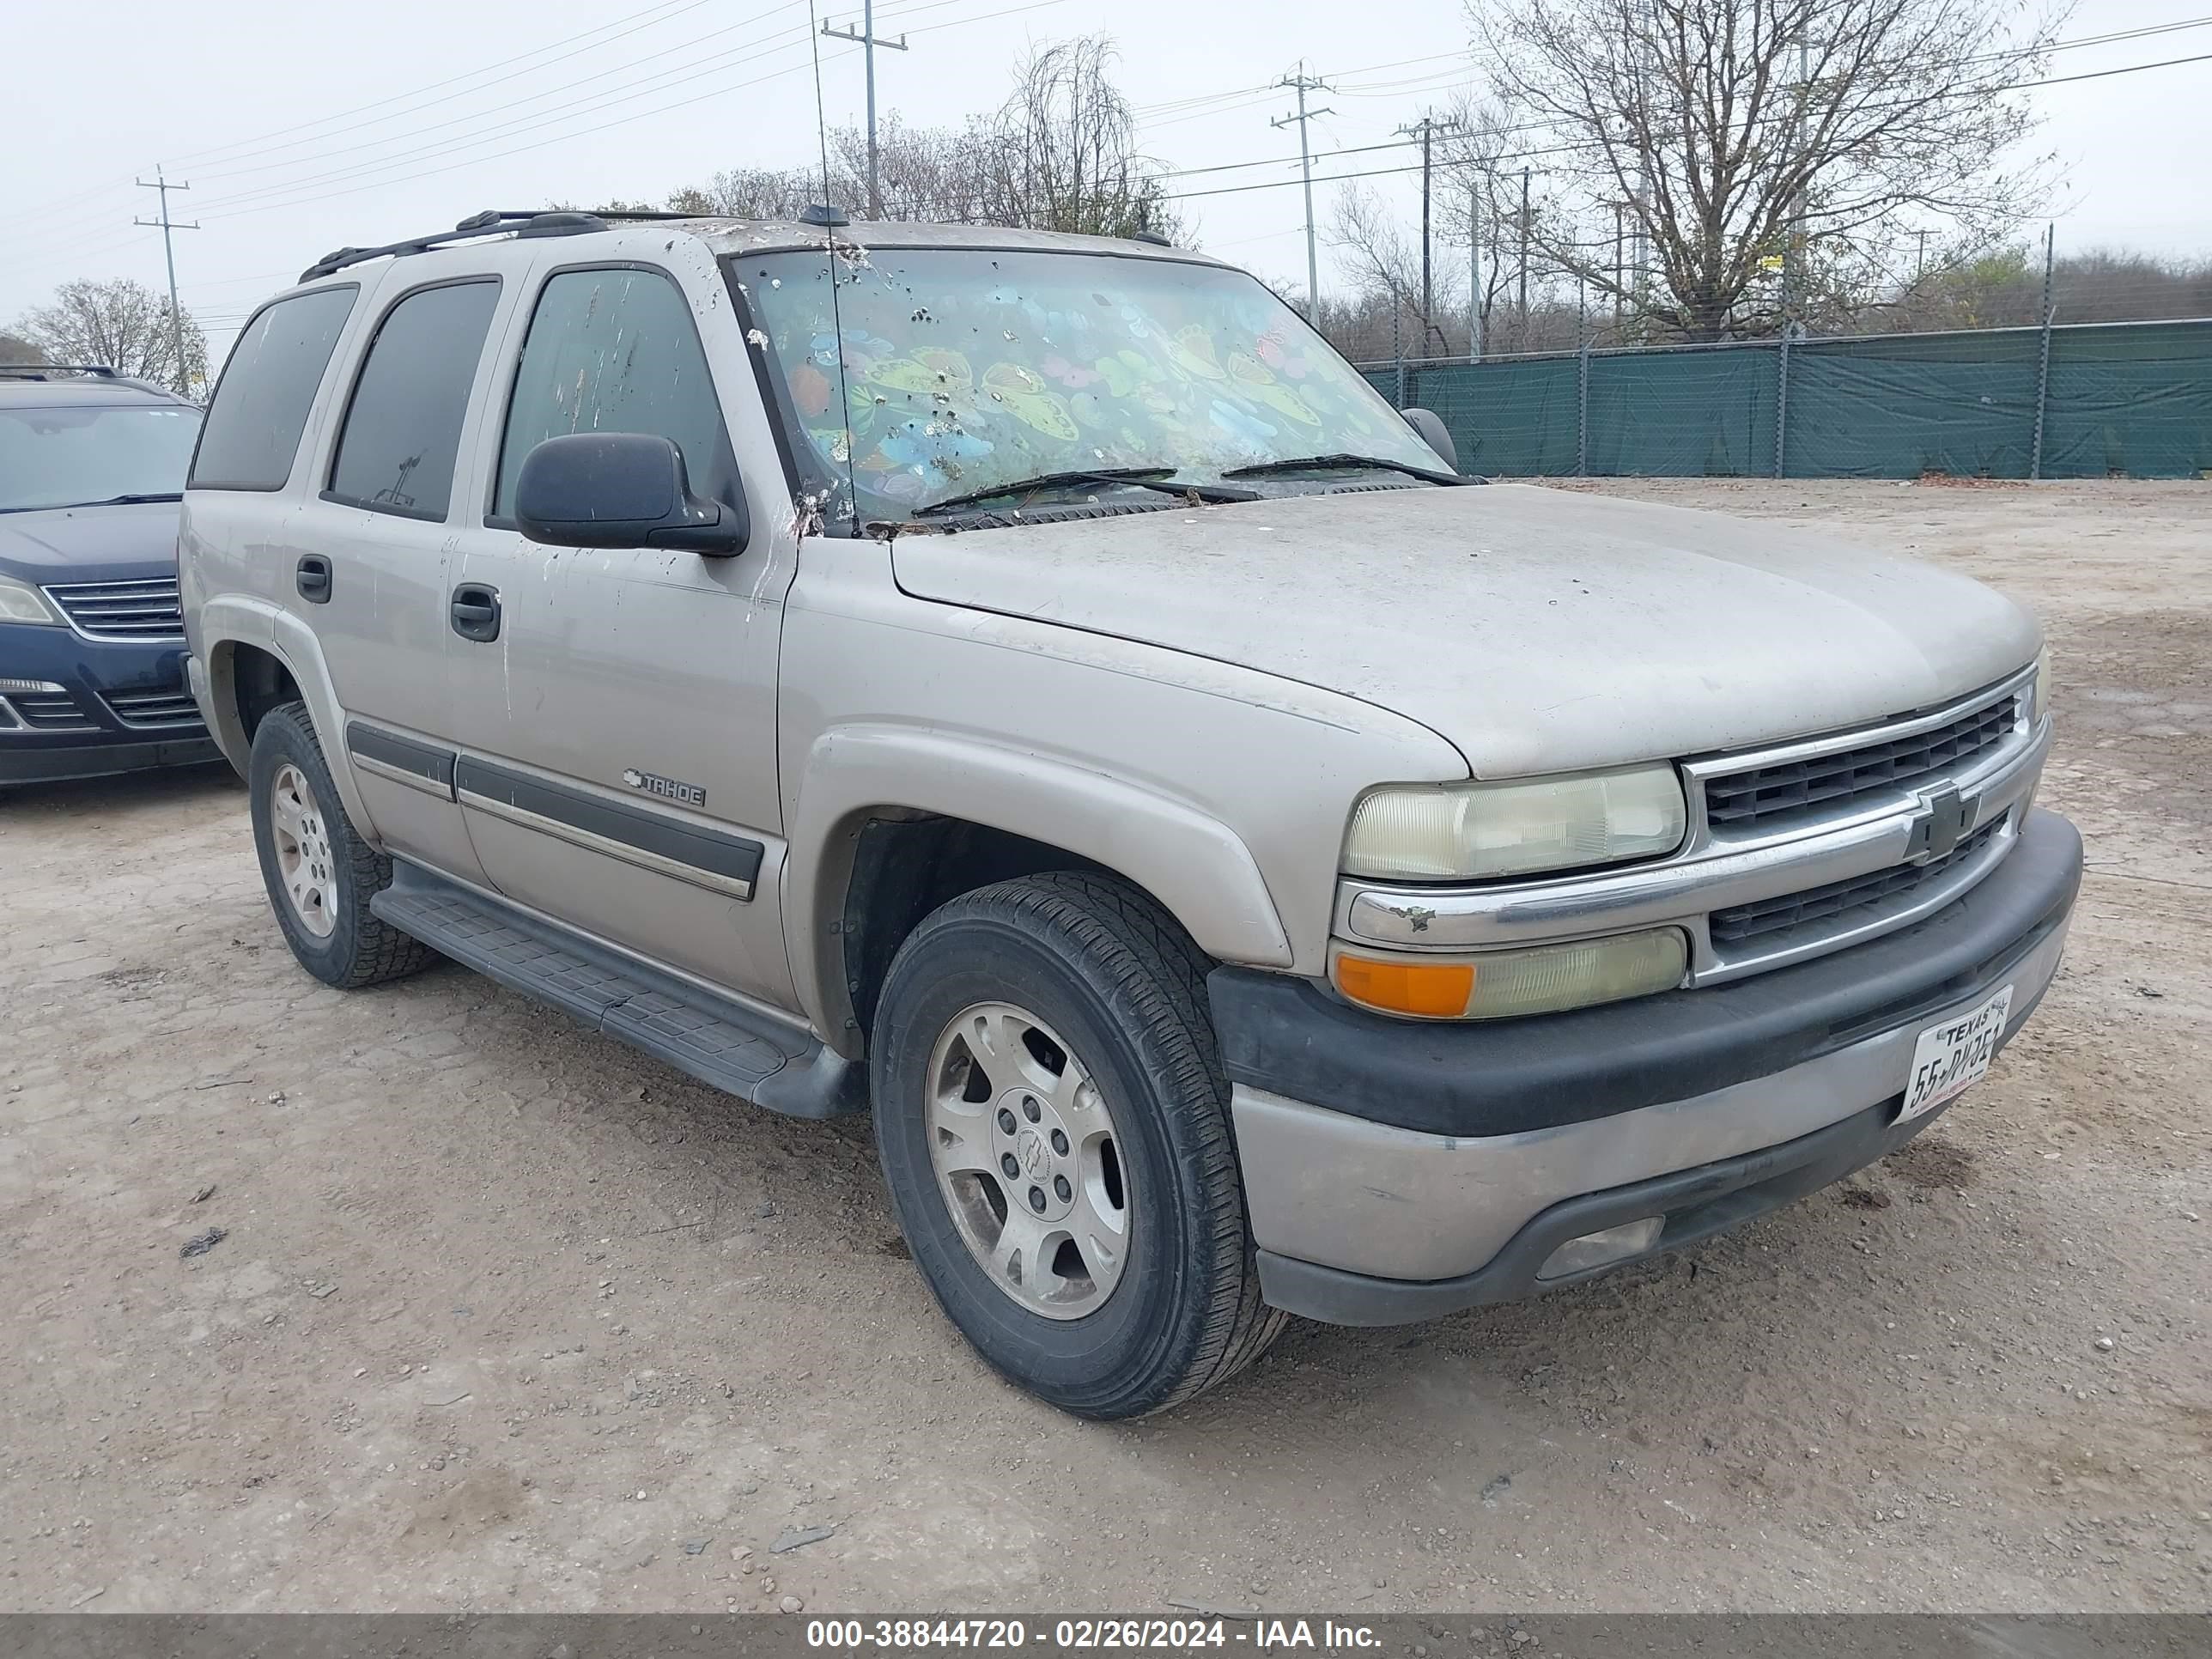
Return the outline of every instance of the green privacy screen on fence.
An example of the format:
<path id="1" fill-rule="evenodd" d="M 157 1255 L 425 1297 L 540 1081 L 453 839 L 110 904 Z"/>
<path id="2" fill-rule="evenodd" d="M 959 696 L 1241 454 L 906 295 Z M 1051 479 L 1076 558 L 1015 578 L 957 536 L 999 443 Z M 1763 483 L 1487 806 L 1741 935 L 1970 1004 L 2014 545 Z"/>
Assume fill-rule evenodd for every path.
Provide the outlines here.
<path id="1" fill-rule="evenodd" d="M 2039 386 L 2042 386 L 2040 477 L 2195 477 L 2212 470 L 2212 321 L 2055 327 L 2045 334 L 2035 329 L 1856 338 L 1618 350 L 1407 366 L 1405 402 L 1434 410 L 1452 432 L 1465 471 L 1506 476 L 1772 476 L 1779 437 L 1783 476 L 1910 477 L 1929 472 L 2021 479 L 2036 475 Z M 1395 366 L 1367 365 L 1369 378 L 1387 398 L 1397 396 Z"/>

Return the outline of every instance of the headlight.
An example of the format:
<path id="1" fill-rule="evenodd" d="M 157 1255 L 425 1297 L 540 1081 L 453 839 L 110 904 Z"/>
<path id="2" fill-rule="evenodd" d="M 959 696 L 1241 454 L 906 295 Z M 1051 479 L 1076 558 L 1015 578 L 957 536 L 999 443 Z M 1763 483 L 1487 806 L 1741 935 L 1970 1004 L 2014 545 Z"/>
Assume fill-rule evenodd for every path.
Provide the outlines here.
<path id="1" fill-rule="evenodd" d="M 2046 644 L 2039 652 L 2035 662 L 2033 677 L 2031 684 L 2029 720 L 2031 730 L 2039 726 L 2050 709 L 2051 696 L 2051 669 L 2050 648 Z"/>
<path id="2" fill-rule="evenodd" d="M 1597 939 L 1452 957 L 1372 952 L 1340 945 L 1331 954 L 1332 981 L 1348 1000 L 1392 1014 L 1429 1018 L 1493 1018 L 1558 1012 L 1672 989 L 1680 983 L 1689 960 L 1686 935 L 1677 928 L 1664 928 Z"/>
<path id="3" fill-rule="evenodd" d="M 0 575 L 0 621 L 46 625 L 63 625 L 63 618 L 57 615 L 36 586 Z"/>
<path id="4" fill-rule="evenodd" d="M 1672 766 L 1656 765 L 1516 782 L 1386 787 L 1370 791 L 1355 806 L 1345 847 L 1344 869 L 1351 874 L 1397 880 L 1498 878 L 1655 856 L 1672 851 L 1682 842 L 1686 820 L 1684 794 Z"/>

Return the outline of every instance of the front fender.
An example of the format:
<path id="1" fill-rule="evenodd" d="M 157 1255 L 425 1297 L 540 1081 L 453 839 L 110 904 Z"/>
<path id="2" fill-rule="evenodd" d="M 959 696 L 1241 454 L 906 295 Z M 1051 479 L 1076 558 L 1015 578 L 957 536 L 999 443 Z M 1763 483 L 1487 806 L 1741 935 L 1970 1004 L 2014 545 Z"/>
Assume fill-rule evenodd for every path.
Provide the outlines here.
<path id="1" fill-rule="evenodd" d="M 870 818 L 903 810 L 961 818 L 1058 847 L 1115 871 L 1146 889 L 1173 914 L 1202 950 L 1221 961 L 1261 967 L 1291 967 L 1293 951 L 1258 864 L 1242 840 L 1229 827 L 1185 803 L 1121 778 L 969 736 L 900 726 L 850 726 L 824 731 L 811 744 L 804 763 L 786 873 L 787 918 L 795 980 L 808 1013 L 836 1048 L 857 1055 L 860 1044 L 840 950 L 833 948 L 860 833 Z"/>
<path id="2" fill-rule="evenodd" d="M 277 605 L 249 596 L 231 594 L 205 601 L 197 615 L 198 669 L 194 688 L 210 732 L 235 769 L 243 775 L 252 745 L 240 715 L 235 684 L 235 647 L 243 643 L 267 652 L 285 665 L 300 690 L 349 821 L 366 839 L 380 845 L 381 838 L 358 788 L 343 742 L 344 719 L 321 647 L 313 630 L 300 618 Z"/>

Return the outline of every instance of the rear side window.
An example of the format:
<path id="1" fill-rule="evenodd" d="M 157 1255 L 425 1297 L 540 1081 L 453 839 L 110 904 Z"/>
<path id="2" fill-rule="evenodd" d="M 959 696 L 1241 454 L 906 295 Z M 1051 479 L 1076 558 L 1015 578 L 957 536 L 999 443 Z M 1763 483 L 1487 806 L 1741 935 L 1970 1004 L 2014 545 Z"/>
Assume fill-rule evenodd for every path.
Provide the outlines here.
<path id="1" fill-rule="evenodd" d="M 441 520 L 447 514 L 469 396 L 499 293 L 496 281 L 483 280 L 443 285 L 408 295 L 386 313 L 366 352 L 340 435 L 325 498 L 408 517 Z"/>
<path id="2" fill-rule="evenodd" d="M 519 364 L 503 439 L 493 516 L 511 520 L 516 479 L 528 452 L 548 437 L 581 431 L 641 433 L 667 437 L 682 449 L 694 493 L 714 497 L 733 467 L 714 391 L 690 308 L 672 279 L 657 270 L 609 268 L 558 272 L 542 289 Z"/>
<path id="3" fill-rule="evenodd" d="M 249 322 L 231 354 L 204 425 L 188 480 L 188 488 L 275 491 L 286 484 L 316 392 L 359 290 L 348 284 L 289 297 L 264 307 Z"/>

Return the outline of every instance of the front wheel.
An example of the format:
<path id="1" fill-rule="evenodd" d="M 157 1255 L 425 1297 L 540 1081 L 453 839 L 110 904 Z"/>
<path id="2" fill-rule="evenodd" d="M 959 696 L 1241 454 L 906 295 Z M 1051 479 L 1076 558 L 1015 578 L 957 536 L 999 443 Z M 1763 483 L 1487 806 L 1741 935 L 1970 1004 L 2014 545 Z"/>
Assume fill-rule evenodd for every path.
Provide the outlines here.
<path id="1" fill-rule="evenodd" d="M 435 956 L 429 949 L 372 914 L 369 899 L 392 880 L 392 862 L 362 838 L 348 818 L 303 703 L 293 702 L 268 712 L 254 732 L 247 773 L 254 840 L 270 902 L 295 957 L 313 975 L 339 988 L 357 988 L 416 973 Z"/>
<path id="2" fill-rule="evenodd" d="M 991 1364 L 1019 1385 L 1069 1412 L 1103 1419 L 1133 1417 L 1179 1404 L 1250 1364 L 1280 1329 L 1284 1317 L 1262 1305 L 1231 1131 L 1226 1088 L 1204 1000 L 1204 959 L 1165 912 L 1139 890 L 1114 878 L 1066 872 L 1010 881 L 956 898 L 927 917 L 902 946 L 885 980 L 872 1043 L 872 1083 L 882 1166 L 912 1255 L 946 1314 Z"/>

